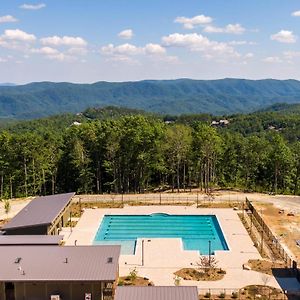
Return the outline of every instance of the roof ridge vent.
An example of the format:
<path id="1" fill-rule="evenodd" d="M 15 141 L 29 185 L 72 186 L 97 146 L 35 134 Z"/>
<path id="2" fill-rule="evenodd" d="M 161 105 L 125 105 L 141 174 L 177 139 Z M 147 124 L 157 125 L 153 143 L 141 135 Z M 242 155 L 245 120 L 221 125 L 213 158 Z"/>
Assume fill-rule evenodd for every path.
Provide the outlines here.
<path id="1" fill-rule="evenodd" d="M 107 259 L 107 263 L 111 264 L 112 262 L 113 264 L 113 257 L 108 257 Z"/>
<path id="2" fill-rule="evenodd" d="M 66 263 L 67 265 L 68 261 L 68 257 L 66 257 L 64 263 Z"/>
<path id="3" fill-rule="evenodd" d="M 17 257 L 14 262 L 16 264 L 20 263 L 20 262 L 22 258 L 21 257 Z"/>

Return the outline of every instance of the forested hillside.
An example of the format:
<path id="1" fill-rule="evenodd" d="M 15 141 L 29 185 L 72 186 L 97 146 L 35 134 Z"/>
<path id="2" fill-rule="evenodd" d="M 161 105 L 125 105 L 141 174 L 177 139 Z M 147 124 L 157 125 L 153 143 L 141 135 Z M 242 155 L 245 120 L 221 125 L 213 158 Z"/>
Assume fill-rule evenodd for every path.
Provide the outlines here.
<path id="1" fill-rule="evenodd" d="M 110 107 L 103 109 L 90 109 L 78 115 L 67 114 L 38 120 L 11 123 L 3 127 L 0 132 L 0 184 L 1 198 L 74 191 L 79 193 L 142 192 L 155 189 L 200 187 L 204 190 L 212 187 L 233 188 L 270 192 L 300 194 L 298 184 L 300 173 L 300 114 L 286 113 L 286 108 L 272 112 L 259 112 L 246 115 L 233 115 L 225 118 L 208 115 L 192 115 L 172 116 L 152 115 L 144 112 Z"/>
<path id="2" fill-rule="evenodd" d="M 78 113 L 90 107 L 101 107 L 111 105 L 120 106 L 157 113 L 170 114 L 209 113 L 216 115 L 251 112 L 280 102 L 291 103 L 300 103 L 300 82 L 293 80 L 254 80 L 233 79 L 211 80 L 197 80 L 182 79 L 174 80 L 128 82 L 117 83 L 101 82 L 90 84 L 55 83 L 47 82 L 35 83 L 19 86 L 0 86 L 0 118 L 30 119 L 62 113 Z"/>

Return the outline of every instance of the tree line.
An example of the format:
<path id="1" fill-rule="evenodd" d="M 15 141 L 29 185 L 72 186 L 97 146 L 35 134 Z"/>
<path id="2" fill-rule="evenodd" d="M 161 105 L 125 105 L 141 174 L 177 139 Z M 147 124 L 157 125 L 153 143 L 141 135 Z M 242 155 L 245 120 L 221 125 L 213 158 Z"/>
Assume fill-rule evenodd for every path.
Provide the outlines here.
<path id="1" fill-rule="evenodd" d="M 130 115 L 114 119 L 92 120 L 67 126 L 54 127 L 44 122 L 35 121 L 36 126 L 32 130 L 32 125 L 18 127 L 13 130 L 5 129 L 0 132 L 0 187 L 1 199 L 8 198 L 49 194 L 73 191 L 80 193 L 139 193 L 155 190 L 171 189 L 175 191 L 197 187 L 206 192 L 214 187 L 227 188 L 239 188 L 252 191 L 299 194 L 300 158 L 300 142 L 294 139 L 288 141 L 280 131 L 270 130 L 248 134 L 244 134 L 237 130 L 211 127 L 210 122 L 198 121 L 185 123 L 167 122 L 154 116 Z"/>

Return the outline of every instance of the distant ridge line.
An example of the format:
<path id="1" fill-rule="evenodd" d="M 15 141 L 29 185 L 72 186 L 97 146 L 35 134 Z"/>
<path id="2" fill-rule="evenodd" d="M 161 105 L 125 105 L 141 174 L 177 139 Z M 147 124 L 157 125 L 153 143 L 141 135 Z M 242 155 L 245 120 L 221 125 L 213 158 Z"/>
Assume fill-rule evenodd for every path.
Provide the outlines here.
<path id="1" fill-rule="evenodd" d="M 292 79 L 285 80 L 269 79 L 252 80 L 231 78 L 210 80 L 182 79 L 169 80 L 151 80 L 120 82 L 109 82 L 101 81 L 89 84 L 84 84 L 64 82 L 35 82 L 23 85 L 1 86 L 0 91 L 0 118 L 25 119 L 38 118 L 67 112 L 78 113 L 90 107 L 118 106 L 162 114 L 172 114 L 207 113 L 215 115 L 222 115 L 238 113 L 247 113 L 263 109 L 277 103 L 285 103 L 289 104 L 300 103 L 300 81 Z"/>

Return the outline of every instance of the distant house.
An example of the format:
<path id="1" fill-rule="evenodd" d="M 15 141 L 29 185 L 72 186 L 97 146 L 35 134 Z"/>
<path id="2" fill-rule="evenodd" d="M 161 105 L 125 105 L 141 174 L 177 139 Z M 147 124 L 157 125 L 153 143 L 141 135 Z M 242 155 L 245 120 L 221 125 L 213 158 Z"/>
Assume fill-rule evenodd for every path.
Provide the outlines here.
<path id="1" fill-rule="evenodd" d="M 219 122 L 221 126 L 226 126 L 230 123 L 229 120 L 223 119 L 224 120 L 220 120 Z"/>
<path id="2" fill-rule="evenodd" d="M 175 123 L 175 122 L 170 120 L 167 120 L 163 122 L 168 125 L 171 124 Z"/>
<path id="3" fill-rule="evenodd" d="M 116 290 L 115 300 L 168 300 L 166 299 L 175 300 L 198 300 L 198 294 L 197 287 L 177 286 L 148 286 L 144 287 L 132 286 L 118 286 Z"/>
<path id="4" fill-rule="evenodd" d="M 211 122 L 211 125 L 214 126 L 218 126 L 219 124 L 219 122 L 214 120 L 214 121 Z"/>
<path id="5" fill-rule="evenodd" d="M 75 126 L 80 126 L 82 124 L 79 122 L 75 121 L 71 124 Z"/>
<path id="6" fill-rule="evenodd" d="M 9 222 L 1 228 L 5 235 L 57 235 L 61 229 L 69 219 L 70 215 L 70 207 L 72 199 L 76 193 L 68 193 L 66 194 L 60 194 L 48 196 L 38 197 L 34 199 L 25 207 Z"/>
<path id="7" fill-rule="evenodd" d="M 214 120 L 211 122 L 211 126 L 222 127 L 227 127 L 225 126 L 229 125 L 230 121 L 226 119 L 222 119 L 218 121 Z"/>
<path id="8" fill-rule="evenodd" d="M 120 252 L 120 246 L 45 246 L 41 247 L 33 246 L 9 246 L 7 247 L 0 247 L 0 263 L 1 267 L 0 276 L 0 299 L 10 300 L 47 299 L 74 300 L 91 299 L 112 300 L 114 288 L 118 275 L 118 263 Z M 56 296 L 56 298 L 51 298 L 51 296 Z"/>
<path id="9" fill-rule="evenodd" d="M 268 130 L 279 132 L 283 130 L 283 128 L 281 127 L 278 128 L 272 125 L 269 125 L 268 128 Z"/>

